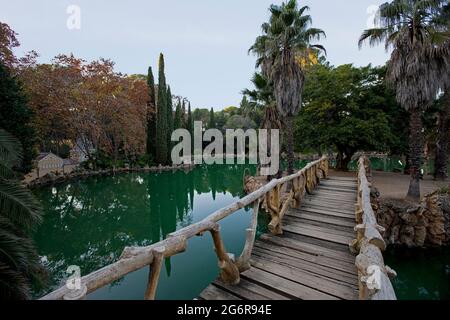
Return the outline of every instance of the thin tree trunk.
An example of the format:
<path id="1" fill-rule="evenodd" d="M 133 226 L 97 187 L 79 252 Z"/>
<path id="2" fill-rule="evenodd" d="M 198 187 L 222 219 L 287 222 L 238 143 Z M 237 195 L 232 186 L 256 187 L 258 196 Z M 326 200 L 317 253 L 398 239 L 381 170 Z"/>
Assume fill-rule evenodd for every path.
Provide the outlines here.
<path id="1" fill-rule="evenodd" d="M 293 117 L 287 117 L 285 123 L 286 123 L 287 135 L 287 149 L 288 169 L 288 174 L 290 175 L 294 173 L 294 163 L 295 159 L 294 154 L 294 124 Z"/>
<path id="2" fill-rule="evenodd" d="M 443 107 L 439 113 L 438 128 L 438 136 L 436 144 L 435 167 L 435 171 L 434 176 L 436 180 L 444 181 L 448 179 L 448 151 L 449 137 L 450 123 L 449 119 L 450 111 L 450 94 L 448 89 L 443 98 Z"/>
<path id="3" fill-rule="evenodd" d="M 422 114 L 419 108 L 415 108 L 410 111 L 410 154 L 409 158 L 410 164 L 410 183 L 407 198 L 414 201 L 420 201 L 420 169 L 422 164 L 423 150 L 423 133 Z"/>
<path id="4" fill-rule="evenodd" d="M 341 171 L 347 172 L 348 171 L 348 167 L 351 161 L 354 154 L 355 153 L 350 154 L 340 151 L 338 151 L 338 154 L 336 160 L 336 170 Z"/>

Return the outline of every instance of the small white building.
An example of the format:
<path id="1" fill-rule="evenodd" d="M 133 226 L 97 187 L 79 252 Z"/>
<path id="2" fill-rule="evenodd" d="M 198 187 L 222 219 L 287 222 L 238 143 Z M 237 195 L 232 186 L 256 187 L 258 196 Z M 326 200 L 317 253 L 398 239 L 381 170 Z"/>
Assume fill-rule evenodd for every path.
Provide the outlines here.
<path id="1" fill-rule="evenodd" d="M 64 159 L 52 153 L 40 153 L 36 160 L 37 173 L 37 177 L 42 177 L 49 173 L 68 173 L 72 171 L 78 164 L 77 162 L 70 159 Z"/>
<path id="2" fill-rule="evenodd" d="M 64 160 L 58 156 L 52 153 L 40 153 L 36 160 L 37 164 L 37 167 L 41 172 L 46 171 L 55 171 L 63 168 L 64 164 Z"/>

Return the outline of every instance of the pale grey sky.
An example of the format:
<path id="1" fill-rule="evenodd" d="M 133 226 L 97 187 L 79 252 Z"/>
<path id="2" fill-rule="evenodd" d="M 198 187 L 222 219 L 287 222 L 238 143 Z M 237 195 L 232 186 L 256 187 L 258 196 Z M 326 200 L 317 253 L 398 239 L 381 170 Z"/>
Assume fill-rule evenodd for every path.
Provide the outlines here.
<path id="1" fill-rule="evenodd" d="M 260 31 L 260 26 L 268 17 L 269 4 L 283 2 L 278 0 L 133 0 L 124 1 L 110 0 L 40 0 L 36 1 L 22 0 L 0 0 L 0 21 L 8 23 L 18 34 L 22 45 L 17 54 L 35 49 L 40 55 L 40 62 L 47 62 L 60 53 L 73 53 L 78 57 L 91 60 L 101 57 L 110 58 L 116 62 L 117 70 L 124 73 L 145 73 L 150 64 L 156 70 L 158 54 L 164 52 L 166 59 L 166 74 L 173 93 L 188 97 L 195 107 L 221 109 L 227 106 L 240 104 L 242 89 L 251 86 L 249 79 L 254 71 L 255 58 L 246 53 Z M 327 34 L 327 39 L 321 42 L 327 48 L 329 61 L 336 65 L 350 63 L 357 65 L 384 64 L 389 57 L 382 46 L 375 48 L 366 47 L 360 51 L 357 44 L 359 36 L 370 20 L 370 7 L 385 2 L 378 0 L 299 0 L 299 4 L 310 6 L 314 27 L 322 28 Z M 71 5 L 77 5 L 81 10 L 81 30 L 71 30 L 67 29 L 67 8 Z"/>

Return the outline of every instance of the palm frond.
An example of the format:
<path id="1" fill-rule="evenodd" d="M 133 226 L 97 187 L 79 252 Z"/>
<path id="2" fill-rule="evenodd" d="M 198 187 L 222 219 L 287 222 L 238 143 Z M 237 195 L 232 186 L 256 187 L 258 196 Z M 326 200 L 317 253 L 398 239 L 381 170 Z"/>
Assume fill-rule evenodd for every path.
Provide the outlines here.
<path id="1" fill-rule="evenodd" d="M 323 45 L 313 44 L 315 45 L 310 45 L 310 48 L 314 49 L 318 49 L 319 51 L 323 51 L 324 54 L 327 55 L 327 51 L 325 47 Z"/>
<path id="2" fill-rule="evenodd" d="M 34 197 L 29 190 L 23 187 L 17 182 L 0 178 L 0 214 L 7 218 L 17 226 L 24 228 L 27 230 L 33 230 L 42 220 L 42 209 L 40 203 Z"/>
<path id="3" fill-rule="evenodd" d="M 362 47 L 364 43 L 364 42 L 368 40 L 371 47 L 381 43 L 385 41 L 385 40 L 388 35 L 388 29 L 386 28 L 371 28 L 373 29 L 368 29 L 364 31 L 360 38 L 358 44 L 360 49 Z"/>
<path id="4" fill-rule="evenodd" d="M 0 166 L 9 169 L 19 164 L 22 157 L 22 147 L 19 141 L 13 136 L 4 130 L 0 128 Z M 2 177 L 2 170 L 0 170 L 0 177 Z"/>
<path id="5" fill-rule="evenodd" d="M 33 281 L 42 284 L 46 277 L 46 273 L 43 269 L 38 255 L 31 239 L 29 238 L 6 218 L 0 216 L 0 297 L 10 299 L 28 299 L 30 295 L 30 283 Z"/>

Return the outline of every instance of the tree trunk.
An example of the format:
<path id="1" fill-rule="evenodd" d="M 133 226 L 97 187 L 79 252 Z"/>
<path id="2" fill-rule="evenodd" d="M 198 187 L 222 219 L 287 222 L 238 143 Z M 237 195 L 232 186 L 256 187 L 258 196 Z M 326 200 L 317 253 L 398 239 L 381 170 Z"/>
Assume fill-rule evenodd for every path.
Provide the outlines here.
<path id="1" fill-rule="evenodd" d="M 285 122 L 287 131 L 287 150 L 288 170 L 288 174 L 290 175 L 294 173 L 294 163 L 295 159 L 294 154 L 294 124 L 293 117 L 287 117 Z"/>
<path id="2" fill-rule="evenodd" d="M 449 137 L 450 123 L 449 119 L 450 111 L 450 92 L 447 90 L 443 98 L 443 104 L 442 108 L 439 113 L 438 124 L 438 136 L 436 144 L 435 167 L 435 171 L 434 175 L 435 179 L 440 181 L 444 181 L 448 179 L 448 157 L 447 153 L 449 141 Z"/>
<path id="3" fill-rule="evenodd" d="M 338 154 L 336 160 L 336 170 L 341 171 L 348 171 L 348 167 L 351 161 L 354 154 L 354 152 L 344 151 L 342 151 L 339 147 L 338 150 Z"/>
<path id="4" fill-rule="evenodd" d="M 415 108 L 410 111 L 410 153 L 409 157 L 410 165 L 410 183 L 407 198 L 414 201 L 420 201 L 420 175 L 421 177 L 420 169 L 422 164 L 423 150 L 423 133 L 422 114 L 419 108 Z"/>

